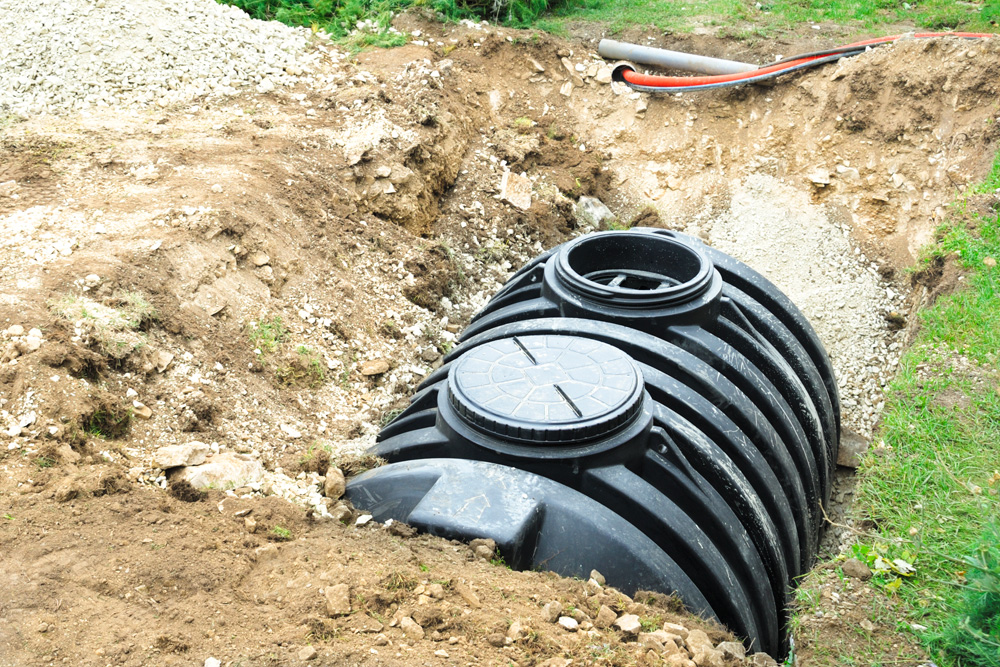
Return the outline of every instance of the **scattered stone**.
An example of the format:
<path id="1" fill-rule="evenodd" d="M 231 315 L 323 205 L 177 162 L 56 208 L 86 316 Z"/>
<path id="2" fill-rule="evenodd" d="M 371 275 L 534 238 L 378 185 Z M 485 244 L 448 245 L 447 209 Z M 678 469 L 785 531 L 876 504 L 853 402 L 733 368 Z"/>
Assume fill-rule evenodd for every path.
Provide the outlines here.
<path id="1" fill-rule="evenodd" d="M 541 663 L 539 663 L 538 667 L 568 667 L 573 663 L 572 659 L 563 658 L 559 657 L 555 657 L 547 660 Z"/>
<path id="2" fill-rule="evenodd" d="M 156 466 L 164 470 L 185 466 L 197 466 L 205 462 L 212 449 L 207 444 L 195 441 L 186 444 L 172 445 L 159 448 L 154 453 L 153 459 Z"/>
<path id="3" fill-rule="evenodd" d="M 518 641 L 524 637 L 524 630 L 523 626 L 519 620 L 515 620 L 509 627 L 506 634 L 507 638 L 514 642 Z"/>
<path id="4" fill-rule="evenodd" d="M 584 196 L 580 198 L 574 208 L 574 214 L 578 222 L 583 226 L 589 225 L 599 230 L 607 221 L 614 220 L 615 216 L 607 206 L 600 200 L 596 198 Z"/>
<path id="5" fill-rule="evenodd" d="M 162 350 L 157 352 L 155 363 L 158 372 L 163 373 L 167 369 L 174 359 L 174 355 L 171 353 Z"/>
<path id="6" fill-rule="evenodd" d="M 599 585 L 604 586 L 606 585 L 606 578 L 600 572 L 595 569 L 590 572 L 589 578 L 595 580 Z"/>
<path id="7" fill-rule="evenodd" d="M 9 197 L 17 192 L 19 187 L 15 180 L 10 180 L 0 184 L 0 196 L 5 197 Z"/>
<path id="8" fill-rule="evenodd" d="M 307 646 L 302 648 L 298 651 L 298 656 L 299 660 L 305 661 L 309 661 L 315 659 L 318 654 L 317 650 L 311 646 Z"/>
<path id="9" fill-rule="evenodd" d="M 392 172 L 392 168 L 386 165 L 382 165 L 376 168 L 376 176 L 380 178 L 389 178 Z"/>
<path id="10" fill-rule="evenodd" d="M 256 533 L 257 527 L 256 520 L 252 517 L 246 517 L 244 523 L 245 521 L 245 527 L 250 534 Z"/>
<path id="11" fill-rule="evenodd" d="M 562 627 L 568 631 L 574 632 L 579 628 L 579 623 L 576 619 L 566 616 L 560 616 L 557 621 L 558 625 Z"/>
<path id="12" fill-rule="evenodd" d="M 682 641 L 686 641 L 689 635 L 688 629 L 684 626 L 676 623 L 666 622 L 663 626 L 664 631 L 673 635 L 680 637 Z"/>
<path id="13" fill-rule="evenodd" d="M 746 648 L 741 642 L 722 642 L 715 647 L 721 651 L 726 659 L 731 660 L 737 660 L 741 661 L 745 659 L 746 655 Z"/>
<path id="14" fill-rule="evenodd" d="M 830 171 L 823 169 L 817 169 L 807 176 L 807 178 L 815 188 L 824 188 L 830 184 Z"/>
<path id="15" fill-rule="evenodd" d="M 478 538 L 472 540 L 469 545 L 473 550 L 476 556 L 484 560 L 490 560 L 495 556 L 497 547 L 496 542 L 489 538 Z"/>
<path id="16" fill-rule="evenodd" d="M 519 209 L 526 210 L 531 207 L 532 195 L 532 183 L 527 177 L 521 176 L 509 171 L 505 171 L 502 177 L 500 188 L 501 198 Z"/>
<path id="17" fill-rule="evenodd" d="M 350 589 L 349 585 L 341 583 L 326 587 L 324 593 L 326 600 L 326 608 L 328 616 L 339 616 L 351 613 Z"/>
<path id="18" fill-rule="evenodd" d="M 610 627 L 614 623 L 617 618 L 617 614 L 611 608 L 606 605 L 601 605 L 596 618 L 595 618 L 594 623 L 595 627 L 602 629 Z"/>
<path id="19" fill-rule="evenodd" d="M 257 252 L 251 255 L 250 259 L 254 266 L 260 267 L 268 265 L 270 262 L 270 257 L 266 253 L 262 252 Z"/>
<path id="20" fill-rule="evenodd" d="M 202 465 L 179 468 L 174 471 L 171 478 L 187 480 L 194 488 L 213 488 L 230 489 L 262 481 L 264 474 L 263 465 L 257 460 L 247 455 L 226 452 L 213 455 Z"/>
<path id="21" fill-rule="evenodd" d="M 326 496 L 333 499 L 338 499 L 342 497 L 346 490 L 346 482 L 344 473 L 338 468 L 334 467 L 330 467 L 327 471 L 324 484 L 324 491 Z"/>
<path id="22" fill-rule="evenodd" d="M 438 657 L 444 658 L 448 658 L 449 654 L 446 650 L 442 649 L 441 649 L 434 651 L 434 655 Z"/>
<path id="23" fill-rule="evenodd" d="M 463 599 L 469 606 L 475 609 L 480 608 L 481 604 L 479 598 L 473 590 L 468 585 L 463 582 L 457 581 L 452 581 L 452 587 Z"/>
<path id="24" fill-rule="evenodd" d="M 381 358 L 364 362 L 361 366 L 360 371 L 363 376 L 375 376 L 384 374 L 390 370 L 390 363 L 386 360 Z"/>
<path id="25" fill-rule="evenodd" d="M 855 558 L 851 558 L 843 562 L 842 569 L 846 576 L 864 581 L 871 579 L 872 575 L 871 569 L 863 562 Z"/>
<path id="26" fill-rule="evenodd" d="M 389 641 L 386 635 L 379 633 L 375 638 L 373 642 L 375 646 L 383 646 L 388 645 Z"/>
<path id="27" fill-rule="evenodd" d="M 224 190 L 221 184 L 216 183 L 211 186 L 211 191 L 214 193 L 220 193 Z"/>
<path id="28" fill-rule="evenodd" d="M 560 94 L 568 98 L 572 95 L 574 87 L 573 83 L 570 81 L 566 81 L 560 88 Z"/>
<path id="29" fill-rule="evenodd" d="M 148 420 L 152 417 L 153 413 L 150 407 L 135 399 L 132 404 L 133 406 L 133 413 L 140 418 Z"/>
<path id="30" fill-rule="evenodd" d="M 539 62 L 533 58 L 527 58 L 534 69 L 536 73 L 543 73 L 546 71 L 544 66 Z"/>
<path id="31" fill-rule="evenodd" d="M 604 67 L 599 70 L 594 78 L 597 83 L 606 85 L 611 83 L 612 81 L 613 72 L 611 68 Z"/>
<path id="32" fill-rule="evenodd" d="M 559 620 L 559 617 L 562 616 L 562 603 L 558 600 L 554 600 L 542 607 L 542 620 L 548 623 L 554 623 Z"/>
<path id="33" fill-rule="evenodd" d="M 753 667 L 777 667 L 777 662 L 770 655 L 760 652 L 752 655 L 750 659 L 750 662 Z"/>
<path id="34" fill-rule="evenodd" d="M 221 667 L 221 661 L 213 657 L 208 657 L 204 663 L 204 667 Z"/>
<path id="35" fill-rule="evenodd" d="M 640 97 L 636 104 L 635 115 L 639 116 L 645 113 L 648 109 L 648 100 L 644 97 Z"/>
<path id="36" fill-rule="evenodd" d="M 837 465 L 850 468 L 857 468 L 860 464 L 861 459 L 869 449 L 870 441 L 862 436 L 846 428 L 842 430 L 837 460 Z"/>
<path id="37" fill-rule="evenodd" d="M 411 617 L 407 616 L 400 621 L 400 627 L 404 635 L 409 639 L 415 641 L 423 640 L 425 634 L 424 629 L 415 621 Z"/>
<path id="38" fill-rule="evenodd" d="M 641 631 L 641 626 L 638 615 L 633 614 L 625 614 L 617 619 L 613 625 L 626 635 L 636 635 Z"/>
<path id="39" fill-rule="evenodd" d="M 437 583 L 432 583 L 426 586 L 425 592 L 428 596 L 435 599 L 443 599 L 445 596 L 445 589 L 441 584 Z"/>

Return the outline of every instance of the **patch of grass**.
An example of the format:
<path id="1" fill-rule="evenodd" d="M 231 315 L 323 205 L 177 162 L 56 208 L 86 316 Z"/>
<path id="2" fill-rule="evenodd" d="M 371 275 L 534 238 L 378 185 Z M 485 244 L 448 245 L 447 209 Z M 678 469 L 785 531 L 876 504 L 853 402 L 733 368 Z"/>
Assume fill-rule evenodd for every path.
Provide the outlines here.
<path id="1" fill-rule="evenodd" d="M 82 423 L 84 431 L 89 435 L 101 439 L 114 439 L 122 437 L 127 433 L 133 417 L 131 408 L 121 408 L 114 406 L 106 405 L 97 409 L 89 415 L 83 418 Z"/>
<path id="2" fill-rule="evenodd" d="M 281 317 L 276 315 L 272 318 L 250 323 L 248 327 L 248 335 L 252 345 L 263 353 L 270 353 L 276 351 L 281 343 L 287 338 L 289 332 L 285 326 Z"/>
<path id="3" fill-rule="evenodd" d="M 280 384 L 287 386 L 304 386 L 312 388 L 319 388 L 326 381 L 326 373 L 324 365 L 318 353 L 307 346 L 301 345 L 296 348 L 297 355 L 290 358 L 286 364 L 279 364 L 275 371 L 276 378 Z"/>
<path id="4" fill-rule="evenodd" d="M 404 412 L 404 409 L 398 408 L 396 409 L 390 409 L 385 411 L 380 415 L 379 422 L 380 427 L 384 428 Z"/>
<path id="5" fill-rule="evenodd" d="M 866 541 L 859 549 L 907 551 L 913 557 L 914 574 L 894 586 L 906 616 L 901 620 L 935 651 L 934 660 L 943 665 L 1000 666 L 1000 621 L 996 621 L 1000 603 L 988 596 L 995 582 L 996 553 L 979 546 L 983 535 L 997 534 L 990 524 L 1000 513 L 1000 397 L 996 381 L 1000 332 L 1000 271 L 994 258 L 1000 258 L 1000 215 L 971 212 L 959 201 L 955 216 L 939 230 L 937 243 L 926 253 L 926 262 L 951 258 L 966 271 L 963 289 L 943 297 L 920 315 L 921 329 L 913 346 L 902 356 L 899 373 L 888 391 L 879 440 L 860 468 L 859 506 L 878 524 L 878 539 Z M 993 651 L 990 658 L 970 657 L 968 646 L 975 642 Z M 989 178 L 1000 174 L 999 157 Z M 896 556 L 879 553 L 892 563 Z"/>
<path id="6" fill-rule="evenodd" d="M 963 597 L 951 617 L 940 632 L 930 638 L 930 646 L 953 659 L 957 664 L 995 667 L 1000 664 L 1000 523 L 995 522 L 987 528 L 976 550 L 965 558 L 969 571 Z"/>
<path id="7" fill-rule="evenodd" d="M 145 295 L 136 291 L 120 291 L 104 302 L 98 302 L 88 297 L 68 294 L 49 304 L 54 313 L 79 329 L 85 339 L 94 344 L 106 355 L 115 361 L 122 361 L 134 352 L 147 348 L 148 342 L 141 329 L 158 317 L 156 311 Z"/>
<path id="8" fill-rule="evenodd" d="M 961 3 L 950 0 L 925 0 L 921 2 L 905 2 L 901 0 L 832 0 L 817 1 L 789 0 L 764 0 L 760 3 L 744 2 L 740 0 L 695 0 L 680 2 L 672 0 L 649 0 L 642 2 L 627 0 L 580 0 L 557 5 L 537 26 L 547 29 L 569 21 L 587 20 L 606 24 L 612 34 L 637 26 L 652 26 L 660 30 L 676 32 L 689 32 L 699 26 L 718 26 L 723 36 L 746 39 L 763 37 L 804 24 L 831 23 L 868 31 L 901 23 L 935 31 L 958 30 L 977 32 L 994 32 L 1000 15 L 1000 4 L 995 0 Z"/>
<path id="9" fill-rule="evenodd" d="M 269 536 L 272 540 L 279 541 L 289 541 L 292 539 L 292 535 L 291 531 L 279 525 L 275 525 L 270 532 Z"/>
<path id="10" fill-rule="evenodd" d="M 57 461 L 49 457 L 45 456 L 39 456 L 34 459 L 35 465 L 42 469 L 47 468 L 53 467 Z"/>

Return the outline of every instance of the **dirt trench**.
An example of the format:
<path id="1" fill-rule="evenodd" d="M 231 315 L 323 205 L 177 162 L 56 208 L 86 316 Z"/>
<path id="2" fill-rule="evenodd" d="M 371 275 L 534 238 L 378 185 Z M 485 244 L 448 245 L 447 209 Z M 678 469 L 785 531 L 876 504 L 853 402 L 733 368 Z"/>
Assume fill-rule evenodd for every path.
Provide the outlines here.
<path id="1" fill-rule="evenodd" d="M 490 566 L 465 547 L 366 524 L 344 526 L 322 517 L 339 506 L 319 493 L 327 466 L 362 451 L 454 343 L 462 325 L 530 256 L 589 229 L 572 211 L 578 196 L 598 196 L 623 221 L 693 232 L 765 274 L 803 308 L 831 353 L 841 386 L 845 424 L 860 440 L 870 438 L 906 335 L 898 326 L 926 296 L 903 273 L 944 216 L 955 192 L 982 177 L 997 146 L 997 82 L 991 74 L 1000 46 L 947 40 L 903 43 L 777 83 L 695 96 L 646 98 L 595 80 L 591 44 L 468 25 L 443 27 L 406 16 L 400 27 L 431 35 L 424 44 L 362 54 L 354 64 L 331 56 L 309 84 L 291 91 L 126 115 L 109 111 L 84 117 L 30 119 L 3 129 L 0 181 L 15 180 L 15 197 L 0 197 L 0 330 L 0 471 L 0 569 L 7 577 L 0 609 L 0 664 L 202 664 L 210 655 L 230 664 L 299 664 L 303 646 L 317 646 L 321 664 L 535 664 L 568 658 L 583 664 L 636 664 L 647 656 L 625 637 L 609 632 L 600 649 L 539 619 L 541 605 L 555 598 L 584 609 L 591 603 L 580 584 Z M 196 441 L 261 462 L 266 472 L 261 484 L 173 498 L 152 454 L 158 447 Z M 447 582 L 448 595 L 427 610 L 427 641 L 408 641 L 390 621 L 435 581 Z M 330 618 L 317 591 L 333 579 L 348 583 L 363 614 Z M 523 211 L 500 199 L 499 184 L 507 169 L 532 179 L 532 205 Z M 654 598 L 647 603 L 607 599 L 646 618 L 676 618 L 676 608 Z M 839 513 L 850 505 L 851 477 L 845 473 L 834 497 Z M 523 619 L 530 642 L 503 639 L 515 619 Z M 826 547 L 835 552 L 846 536 L 831 530 Z"/>

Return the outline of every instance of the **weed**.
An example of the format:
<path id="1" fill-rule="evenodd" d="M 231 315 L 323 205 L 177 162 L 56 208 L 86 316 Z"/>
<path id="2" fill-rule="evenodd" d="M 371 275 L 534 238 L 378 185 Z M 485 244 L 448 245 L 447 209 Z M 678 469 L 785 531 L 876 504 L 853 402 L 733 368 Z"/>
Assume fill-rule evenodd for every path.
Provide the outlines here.
<path id="1" fill-rule="evenodd" d="M 275 525 L 272 529 L 270 533 L 271 538 L 276 541 L 289 541 L 292 539 L 292 535 L 291 531 L 279 525 Z"/>
<path id="2" fill-rule="evenodd" d="M 603 224 L 605 230 L 612 231 L 623 231 L 631 229 L 631 224 L 621 222 L 616 218 L 613 217 L 606 220 Z"/>
<path id="3" fill-rule="evenodd" d="M 39 456 L 34 459 L 36 466 L 43 469 L 53 467 L 57 461 L 49 457 L 45 456 Z"/>
<path id="4" fill-rule="evenodd" d="M 91 436 L 102 439 L 114 439 L 122 437 L 127 432 L 132 420 L 132 409 L 121 408 L 108 405 L 97 409 L 88 416 L 84 417 L 82 421 L 84 431 Z"/>
<path id="5" fill-rule="evenodd" d="M 326 371 L 319 354 L 307 346 L 301 345 L 296 348 L 297 356 L 287 360 L 288 364 L 280 364 L 275 370 L 275 376 L 279 384 L 287 386 L 305 386 L 316 389 L 326 381 Z"/>
<path id="6" fill-rule="evenodd" d="M 379 425 L 383 428 L 389 424 L 405 411 L 398 408 L 384 411 L 379 418 Z"/>
<path id="7" fill-rule="evenodd" d="M 536 123 L 527 117 L 518 117 L 512 122 L 512 126 L 518 133 L 523 134 L 529 133 Z"/>
<path id="8" fill-rule="evenodd" d="M 248 335 L 251 343 L 255 349 L 259 349 L 263 353 L 270 353 L 276 351 L 281 343 L 286 339 L 289 332 L 283 322 L 281 317 L 277 315 L 269 319 L 250 323 L 248 329 Z"/>
<path id="9" fill-rule="evenodd" d="M 6 513 L 8 514 L 4 514 L 3 518 L 6 520 L 10 520 L 10 521 L 14 520 L 14 516 L 10 515 L 12 514 Z"/>
<path id="10" fill-rule="evenodd" d="M 419 569 L 423 572 L 428 572 L 430 571 L 430 567 L 422 563 L 420 564 L 419 565 Z"/>
<path id="11" fill-rule="evenodd" d="M 412 577 L 398 571 L 394 571 L 382 579 L 381 584 L 385 589 L 391 591 L 404 590 L 409 591 L 415 589 L 418 584 L 418 580 L 414 577 Z"/>
<path id="12" fill-rule="evenodd" d="M 486 264 L 496 264 L 501 262 L 509 257 L 510 249 L 510 244 L 505 240 L 492 241 L 482 246 L 476 251 L 476 258 Z"/>

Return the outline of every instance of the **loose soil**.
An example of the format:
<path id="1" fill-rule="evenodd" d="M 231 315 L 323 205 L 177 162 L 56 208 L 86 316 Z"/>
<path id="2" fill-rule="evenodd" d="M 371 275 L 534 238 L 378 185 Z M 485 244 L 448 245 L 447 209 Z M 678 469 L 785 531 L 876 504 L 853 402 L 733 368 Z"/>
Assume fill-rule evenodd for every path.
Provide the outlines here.
<path id="1" fill-rule="evenodd" d="M 0 183 L 16 180 L 15 196 L 0 195 L 0 444 L 0 665 L 201 665 L 211 656 L 227 664 L 301 664 L 298 651 L 313 644 L 320 664 L 489 664 L 641 664 L 645 653 L 612 629 L 591 640 L 541 621 L 541 606 L 554 598 L 591 614 L 602 599 L 649 620 L 699 624 L 663 600 L 638 605 L 609 591 L 588 596 L 583 584 L 540 573 L 517 573 L 476 558 L 468 547 L 395 528 L 326 519 L 313 499 L 326 465 L 351 463 L 453 344 L 461 327 L 520 265 L 539 252 L 586 230 L 573 216 L 574 198 L 599 196 L 618 217 L 695 233 L 766 274 L 803 307 L 831 351 L 845 401 L 844 423 L 861 437 L 870 436 L 906 332 L 898 326 L 927 293 L 923 286 L 912 292 L 903 274 L 944 216 L 953 195 L 985 174 L 999 138 L 996 67 L 1000 43 L 904 42 L 763 87 L 736 88 L 707 94 L 648 98 L 585 77 L 596 44 L 509 30 L 437 25 L 403 15 L 400 30 L 422 29 L 427 44 L 363 53 L 353 63 L 328 56 L 311 82 L 291 91 L 223 100 L 201 99 L 173 109 L 25 119 L 2 129 Z M 172 493 L 151 455 L 158 447 L 196 440 L 259 460 L 271 476 L 264 487 Z M 827 596 L 819 601 L 831 621 L 799 642 L 851 654 L 853 607 Z M 533 205 L 522 211 L 499 199 L 499 183 L 507 168 L 533 181 Z M 319 591 L 330 582 L 350 584 L 353 614 L 331 618 Z M 704 53 L 768 60 L 773 52 L 704 36 Z M 426 639 L 408 640 L 392 622 L 402 611 L 425 620 Z M 887 646 L 906 642 L 908 659 L 921 656 L 889 623 L 877 630 Z M 779 48 L 811 51 L 823 38 L 801 36 Z M 838 492 L 842 513 L 850 505 L 851 478 L 845 475 Z M 834 556 L 850 534 L 833 531 L 825 544 Z M 503 636 L 517 618 L 526 626 L 522 637 L 508 643 Z M 37 350 L 12 325 L 43 333 Z M 825 664 L 822 652 L 813 650 L 802 663 Z M 444 588 L 442 598 L 424 594 L 435 581 Z M 683 47 L 698 52 L 700 38 L 685 38 Z M 667 36 L 651 42 L 677 49 Z"/>

